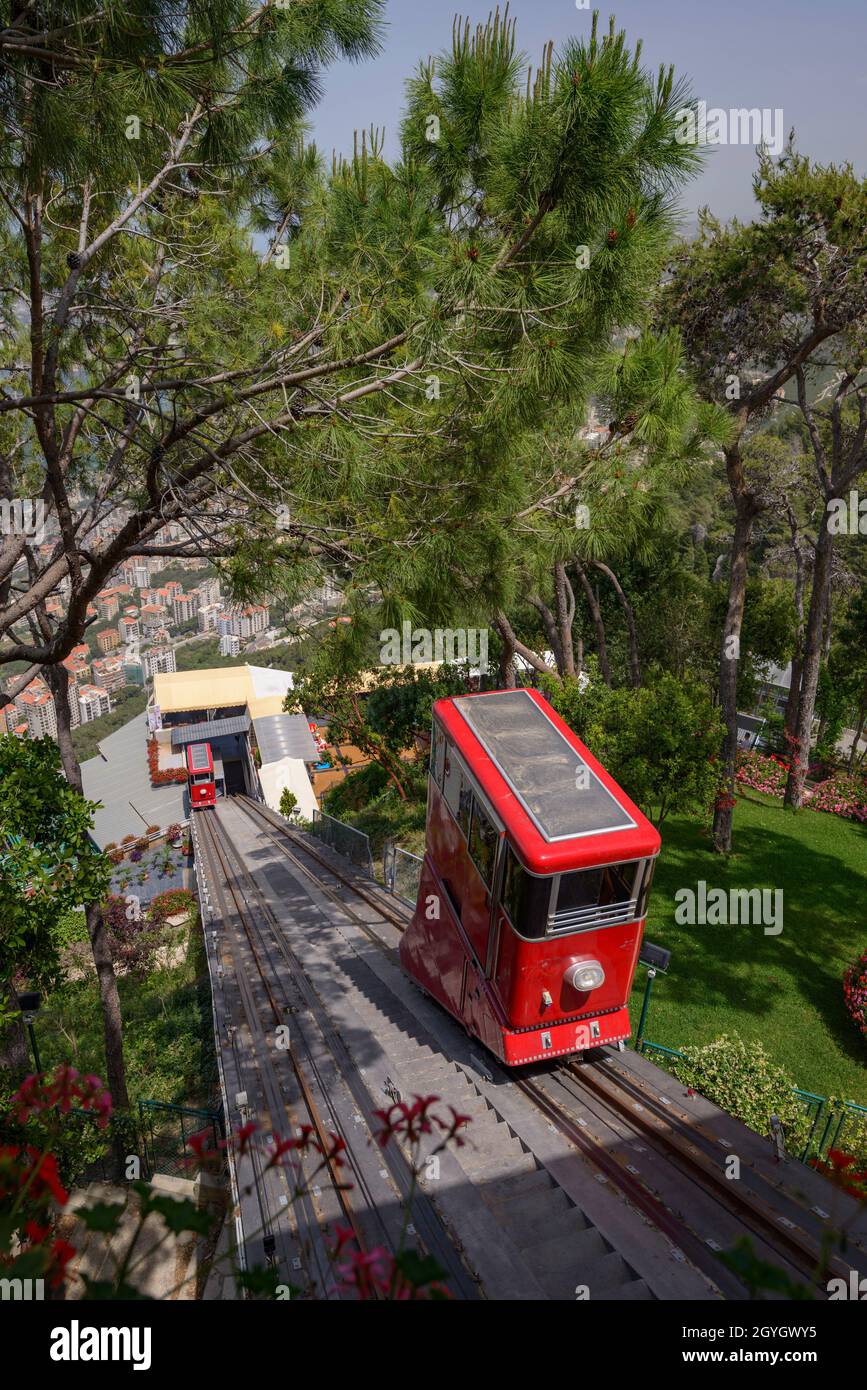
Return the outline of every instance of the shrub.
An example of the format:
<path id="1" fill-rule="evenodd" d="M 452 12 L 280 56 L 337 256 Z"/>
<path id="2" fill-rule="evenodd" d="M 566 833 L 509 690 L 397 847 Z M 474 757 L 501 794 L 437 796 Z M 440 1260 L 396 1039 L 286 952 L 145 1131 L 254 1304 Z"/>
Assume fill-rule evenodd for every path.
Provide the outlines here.
<path id="1" fill-rule="evenodd" d="M 123 862 L 124 858 L 124 852 L 121 850 L 115 850 L 108 854 L 109 861 L 114 865 L 117 865 Z"/>
<path id="2" fill-rule="evenodd" d="M 162 828 L 158 825 L 149 825 L 147 828 L 146 833 L 148 836 L 160 834 Z"/>
<path id="3" fill-rule="evenodd" d="M 279 807 L 281 815 L 287 818 L 291 817 L 298 804 L 297 796 L 286 787 L 281 794 Z"/>
<path id="4" fill-rule="evenodd" d="M 843 982 L 844 1005 L 851 1019 L 864 1038 L 867 1039 L 867 950 L 845 972 Z"/>
<path id="5" fill-rule="evenodd" d="M 168 841 L 172 842 L 180 838 L 182 834 L 182 827 L 178 822 L 167 827 L 165 834 Z"/>
<path id="6" fill-rule="evenodd" d="M 809 1135 L 810 1125 L 808 1113 L 794 1092 L 794 1082 L 767 1055 L 759 1043 L 746 1044 L 739 1036 L 722 1035 L 710 1044 L 683 1048 L 684 1058 L 674 1065 L 677 1078 L 761 1135 L 769 1135 L 771 1114 L 777 1114 L 784 1127 L 788 1153 L 800 1152 Z"/>
<path id="7" fill-rule="evenodd" d="M 194 895 L 187 889 L 170 889 L 156 896 L 150 904 L 148 916 L 152 923 L 162 923 L 169 917 L 185 912 L 191 912 L 195 905 Z"/>
<path id="8" fill-rule="evenodd" d="M 117 842 L 111 841 L 106 843 L 103 851 L 107 853 L 114 850 L 117 848 Z"/>

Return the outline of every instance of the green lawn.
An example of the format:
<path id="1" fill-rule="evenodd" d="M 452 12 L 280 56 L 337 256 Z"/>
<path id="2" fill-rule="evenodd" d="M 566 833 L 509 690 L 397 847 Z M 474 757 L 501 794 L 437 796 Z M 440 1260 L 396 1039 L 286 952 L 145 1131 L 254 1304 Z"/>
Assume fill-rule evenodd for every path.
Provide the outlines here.
<path id="1" fill-rule="evenodd" d="M 120 975 L 118 981 L 123 1020 L 128 1087 L 133 1105 L 140 1099 L 156 1099 L 181 1105 L 206 1106 L 216 1103 L 218 1089 L 210 995 L 201 929 L 194 926 L 187 960 L 170 968 L 157 969 L 142 980 Z M 43 1067 L 50 1068 L 65 1060 L 84 1072 L 106 1076 L 102 1020 L 96 979 L 90 974 L 86 979 L 70 981 L 47 997 L 36 1021 L 37 1038 Z"/>
<path id="2" fill-rule="evenodd" d="M 867 827 L 820 812 L 788 813 L 779 801 L 751 792 L 738 798 L 735 814 L 735 852 L 727 863 L 711 849 L 708 831 L 687 818 L 671 818 L 662 825 L 663 846 L 652 891 L 647 938 L 673 952 L 669 975 L 657 977 L 645 1037 L 672 1048 L 709 1041 L 725 1032 L 760 1041 L 802 1089 L 867 1104 L 867 1046 L 843 1011 L 841 981 L 843 970 L 867 945 Z M 675 893 L 704 879 L 710 888 L 783 888 L 784 896 L 783 933 L 766 937 L 761 926 L 677 925 Z M 647 972 L 639 966 L 631 1007 L 636 1021 Z"/>

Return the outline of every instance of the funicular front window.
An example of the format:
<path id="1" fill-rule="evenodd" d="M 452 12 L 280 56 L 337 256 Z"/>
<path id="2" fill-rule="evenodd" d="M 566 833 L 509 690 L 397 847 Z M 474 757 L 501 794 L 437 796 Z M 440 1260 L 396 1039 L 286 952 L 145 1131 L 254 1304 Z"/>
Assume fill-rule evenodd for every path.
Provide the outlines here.
<path id="1" fill-rule="evenodd" d="M 590 929 L 632 920 L 637 916 L 635 891 L 643 868 L 643 862 L 630 862 L 622 864 L 609 865 L 560 875 L 550 927 L 554 931 Z"/>
<path id="2" fill-rule="evenodd" d="M 523 937 L 531 939 L 542 939 L 546 933 L 550 904 L 552 879 L 532 875 L 520 864 L 511 847 L 507 847 L 502 894 L 502 906 L 516 931 Z"/>

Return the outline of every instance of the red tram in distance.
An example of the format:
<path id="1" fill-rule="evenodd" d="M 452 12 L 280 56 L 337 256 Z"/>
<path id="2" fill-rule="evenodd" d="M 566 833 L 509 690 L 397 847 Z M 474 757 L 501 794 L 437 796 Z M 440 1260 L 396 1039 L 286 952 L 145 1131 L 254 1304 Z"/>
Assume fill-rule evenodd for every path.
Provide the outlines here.
<path id="1" fill-rule="evenodd" d="M 403 969 L 506 1065 L 515 1066 L 625 1040 L 630 1031 L 627 1003 L 639 954 L 654 863 L 660 849 L 660 835 L 537 691 L 521 689 L 445 698 L 434 703 L 426 846 L 416 910 L 398 948 Z"/>
<path id="2" fill-rule="evenodd" d="M 196 743 L 187 745 L 186 755 L 188 787 L 191 811 L 214 806 L 216 799 L 215 775 L 211 746 L 207 743 Z"/>

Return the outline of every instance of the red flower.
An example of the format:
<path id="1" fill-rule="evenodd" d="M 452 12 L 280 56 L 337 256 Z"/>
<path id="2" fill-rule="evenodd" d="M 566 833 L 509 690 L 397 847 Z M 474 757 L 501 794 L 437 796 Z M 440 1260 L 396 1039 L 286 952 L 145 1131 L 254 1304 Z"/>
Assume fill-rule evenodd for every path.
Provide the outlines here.
<path id="1" fill-rule="evenodd" d="M 395 1103 L 386 1110 L 375 1110 L 374 1115 L 382 1121 L 382 1129 L 374 1136 L 381 1147 L 385 1147 L 392 1137 L 405 1138 L 412 1144 L 417 1144 L 422 1134 L 432 1133 L 433 1119 L 428 1113 L 432 1104 L 439 1100 L 439 1096 L 433 1095 L 424 1097 L 415 1094 L 413 1106 L 403 1102 Z"/>
<path id="2" fill-rule="evenodd" d="M 52 1265 L 52 1271 L 49 1277 L 50 1287 L 58 1287 L 65 1279 L 67 1266 L 77 1253 L 76 1248 L 63 1239 L 57 1239 L 51 1247 Z"/>

